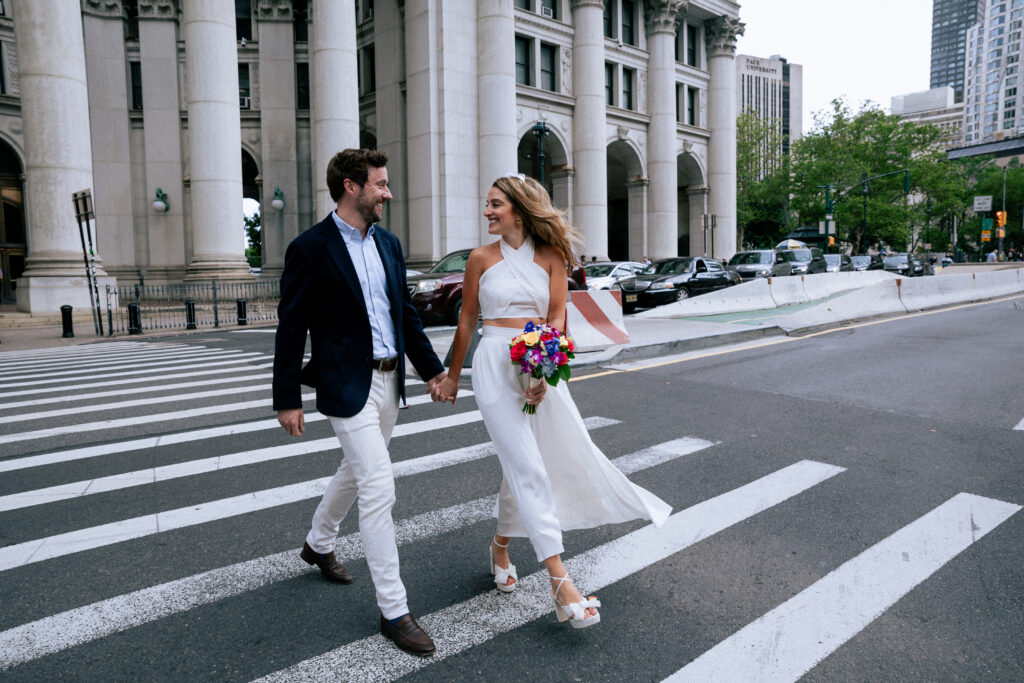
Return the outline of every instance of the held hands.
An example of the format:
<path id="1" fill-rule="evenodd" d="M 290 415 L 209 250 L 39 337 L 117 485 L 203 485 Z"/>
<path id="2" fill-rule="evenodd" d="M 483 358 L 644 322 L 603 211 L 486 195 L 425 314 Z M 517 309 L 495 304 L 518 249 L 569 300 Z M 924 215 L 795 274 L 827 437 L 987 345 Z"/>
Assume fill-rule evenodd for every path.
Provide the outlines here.
<path id="1" fill-rule="evenodd" d="M 282 427 L 292 436 L 301 436 L 304 431 L 304 416 L 302 408 L 296 409 L 287 409 L 277 411 L 278 420 Z"/>
<path id="2" fill-rule="evenodd" d="M 458 388 L 458 380 L 453 378 L 449 377 L 447 372 L 443 372 L 428 381 L 428 392 L 434 402 L 451 402 L 454 406 Z"/>

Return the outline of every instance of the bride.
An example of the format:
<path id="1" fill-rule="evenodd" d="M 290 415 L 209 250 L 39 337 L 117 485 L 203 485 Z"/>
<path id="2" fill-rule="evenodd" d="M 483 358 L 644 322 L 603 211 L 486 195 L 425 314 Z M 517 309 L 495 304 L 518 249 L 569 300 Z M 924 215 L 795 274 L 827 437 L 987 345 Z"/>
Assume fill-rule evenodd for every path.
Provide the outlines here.
<path id="1" fill-rule="evenodd" d="M 463 307 L 454 340 L 448 377 L 435 388 L 435 399 L 455 401 L 461 369 L 479 314 L 483 317 L 482 337 L 473 358 L 472 388 L 486 427 L 494 443 L 503 473 L 496 514 L 498 526 L 490 547 L 489 563 L 498 591 L 509 592 L 516 588 L 516 569 L 509 559 L 507 548 L 510 537 L 528 537 L 549 574 L 556 617 L 578 629 L 600 623 L 599 602 L 593 595 L 585 599 L 573 584 L 562 562 L 562 531 L 644 518 L 662 525 L 672 508 L 649 492 L 631 483 L 594 445 L 564 382 L 522 389 L 519 368 L 510 362 L 509 343 L 531 321 L 565 330 L 567 286 L 566 265 L 578 263 L 571 245 L 578 235 L 552 205 L 546 190 L 537 182 L 520 174 L 497 179 L 490 188 L 484 212 L 489 233 L 501 239 L 473 250 L 468 260 L 463 285 Z M 536 415 L 523 413 L 523 400 L 536 406 Z"/>

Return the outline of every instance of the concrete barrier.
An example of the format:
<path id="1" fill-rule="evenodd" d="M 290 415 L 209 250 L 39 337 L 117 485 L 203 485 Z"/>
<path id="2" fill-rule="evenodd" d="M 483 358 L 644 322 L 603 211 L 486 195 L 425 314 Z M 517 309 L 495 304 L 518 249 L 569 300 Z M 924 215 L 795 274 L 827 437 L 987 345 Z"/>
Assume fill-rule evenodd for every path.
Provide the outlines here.
<path id="1" fill-rule="evenodd" d="M 980 298 L 991 298 L 1009 295 L 1024 291 L 1024 274 L 1020 268 L 974 273 L 975 281 L 975 288 Z"/>
<path id="2" fill-rule="evenodd" d="M 626 330 L 622 311 L 621 290 L 593 290 L 591 291 L 570 291 L 570 300 L 567 304 L 567 321 L 568 333 L 573 339 L 576 351 L 581 352 L 603 350 L 615 345 L 625 344 L 630 340 Z"/>
<path id="3" fill-rule="evenodd" d="M 770 287 L 771 296 L 777 307 L 800 303 L 808 303 L 810 299 L 804 289 L 804 276 L 788 276 L 784 277 L 776 277 L 768 278 L 768 282 Z"/>
<path id="4" fill-rule="evenodd" d="M 873 285 L 879 282 L 896 278 L 895 274 L 882 270 L 869 271 L 844 272 L 832 273 L 821 273 L 804 276 L 804 291 L 811 301 L 827 298 L 841 292 L 850 291 Z"/>
<path id="5" fill-rule="evenodd" d="M 669 318 L 695 316 L 776 308 L 775 303 L 771 297 L 767 279 L 760 278 L 755 280 L 658 307 L 637 313 L 636 317 Z"/>
<path id="6" fill-rule="evenodd" d="M 873 285 L 846 293 L 829 300 L 776 319 L 775 324 L 787 331 L 810 329 L 887 315 L 907 313 L 907 310 L 900 298 L 900 285 L 906 279 L 895 278 L 885 280 Z"/>
<path id="7" fill-rule="evenodd" d="M 908 311 L 917 311 L 952 304 L 972 301 L 982 298 L 978 293 L 975 286 L 975 273 L 968 272 L 941 277 L 902 278 L 900 292 L 902 302 Z"/>

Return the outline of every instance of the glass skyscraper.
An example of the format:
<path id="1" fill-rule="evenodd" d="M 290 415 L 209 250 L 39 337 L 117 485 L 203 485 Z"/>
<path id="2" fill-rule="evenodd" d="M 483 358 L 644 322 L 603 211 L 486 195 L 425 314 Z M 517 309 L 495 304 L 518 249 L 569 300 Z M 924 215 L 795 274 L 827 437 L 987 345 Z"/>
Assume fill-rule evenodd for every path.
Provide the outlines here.
<path id="1" fill-rule="evenodd" d="M 954 88 L 955 103 L 963 100 L 965 57 L 967 30 L 974 24 L 982 22 L 985 0 L 933 0 L 933 13 L 931 49 L 930 88 L 936 88 L 949 85 Z"/>

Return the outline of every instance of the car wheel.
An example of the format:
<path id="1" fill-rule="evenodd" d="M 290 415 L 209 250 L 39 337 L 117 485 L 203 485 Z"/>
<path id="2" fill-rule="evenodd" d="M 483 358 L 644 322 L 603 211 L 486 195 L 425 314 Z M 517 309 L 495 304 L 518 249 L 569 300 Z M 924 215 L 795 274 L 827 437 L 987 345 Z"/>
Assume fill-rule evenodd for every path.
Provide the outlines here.
<path id="1" fill-rule="evenodd" d="M 623 314 L 632 314 L 635 310 L 635 305 L 631 304 L 623 304 Z"/>
<path id="2" fill-rule="evenodd" d="M 676 301 L 681 301 L 689 298 L 689 293 L 684 286 L 676 290 Z"/>
<path id="3" fill-rule="evenodd" d="M 460 298 L 454 305 L 452 309 L 451 317 L 450 322 L 453 325 L 457 325 L 459 321 L 461 315 L 462 305 L 462 299 Z"/>

